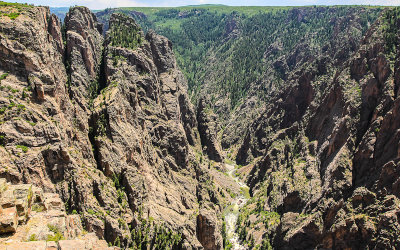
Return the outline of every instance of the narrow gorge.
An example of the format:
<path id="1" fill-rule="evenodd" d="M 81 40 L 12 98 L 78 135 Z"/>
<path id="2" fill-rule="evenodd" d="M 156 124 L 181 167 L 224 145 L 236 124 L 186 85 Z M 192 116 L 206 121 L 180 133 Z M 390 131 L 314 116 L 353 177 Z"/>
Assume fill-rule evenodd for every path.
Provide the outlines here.
<path id="1" fill-rule="evenodd" d="M 0 1 L 0 249 L 368 249 L 400 249 L 400 46 L 400 7 L 363 6 L 241 7 L 207 5 L 164 8 L 117 8 L 92 11 L 85 7 L 53 8 Z"/>

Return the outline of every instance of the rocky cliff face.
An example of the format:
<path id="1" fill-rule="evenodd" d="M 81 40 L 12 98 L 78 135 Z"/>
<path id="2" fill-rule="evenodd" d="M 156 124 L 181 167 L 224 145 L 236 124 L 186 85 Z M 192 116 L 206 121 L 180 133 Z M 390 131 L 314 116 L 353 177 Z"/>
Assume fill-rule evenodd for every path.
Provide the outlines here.
<path id="1" fill-rule="evenodd" d="M 3 237 L 0 241 L 0 245 L 2 249 L 19 249 L 23 248 L 30 249 L 61 249 L 65 250 L 72 249 L 114 249 L 114 247 L 108 247 L 106 240 L 99 240 L 95 234 L 85 232 L 82 226 L 80 216 L 76 214 L 70 215 L 66 215 L 64 204 L 57 193 L 44 193 L 42 189 L 30 184 L 20 184 L 12 185 L 4 180 L 6 179 L 0 179 L 0 233 L 4 235 L 8 233 L 10 237 Z"/>
<path id="2" fill-rule="evenodd" d="M 26 243 L 27 247 L 79 248 L 83 244 L 109 244 L 125 248 L 223 249 L 226 245 L 226 228 L 222 222 L 222 211 L 236 194 L 244 195 L 245 191 L 225 173 L 222 161 L 232 159 L 245 166 L 238 170 L 239 177 L 248 183 L 252 197 L 242 209 L 237 224 L 241 244 L 250 247 L 289 249 L 329 248 L 399 248 L 400 189 L 399 184 L 400 120 L 398 39 L 399 15 L 397 10 L 386 10 L 376 23 L 367 26 L 358 14 L 367 10 L 361 9 L 333 20 L 332 39 L 321 46 L 310 45 L 308 38 L 316 39 L 314 35 L 301 40 L 289 51 L 283 51 L 283 42 L 277 38 L 264 52 L 265 70 L 262 81 L 250 83 L 248 96 L 221 125 L 219 120 L 227 118 L 230 102 L 215 86 L 205 86 L 206 93 L 215 91 L 216 95 L 199 98 L 196 112 L 188 97 L 186 80 L 177 66 L 170 40 L 151 31 L 145 34 L 131 17 L 113 12 L 105 31 L 91 12 L 85 7 L 72 7 L 65 18 L 65 29 L 48 8 L 16 4 L 0 8 L 0 176 L 12 184 L 0 179 L 0 232 L 15 233 L 11 236 L 19 242 L 31 235 L 19 233 L 16 225 L 39 227 L 36 220 L 50 221 L 57 217 L 65 235 L 72 239 L 83 237 L 87 242 L 78 241 L 71 246 L 61 240 L 56 244 L 42 242 Z M 287 18 L 306 22 L 308 16 L 334 10 L 294 8 Z M 225 42 L 235 40 L 243 31 L 235 18 L 226 28 Z M 38 200 L 29 191 L 32 184 L 50 195 Z M 49 227 L 45 234 L 37 235 L 41 240 L 58 235 Z M 33 206 L 46 208 L 45 213 L 29 213 Z M 268 91 L 262 100 L 259 94 L 269 84 Z M 74 224 L 77 213 L 84 227 Z M 86 238 L 83 228 L 92 233 Z M 55 206 L 58 213 L 51 212 Z"/>
<path id="3" fill-rule="evenodd" d="M 218 138 L 218 133 L 221 129 L 217 121 L 217 116 L 212 110 L 205 99 L 201 98 L 198 103 L 197 112 L 198 127 L 200 135 L 201 141 L 205 151 L 210 159 L 220 163 L 223 160 L 222 151 Z"/>
<path id="4" fill-rule="evenodd" d="M 17 18 L 0 17 L 1 124 L 0 129 L 1 138 L 0 157 L 1 161 L 0 176 L 13 183 L 32 183 L 48 192 L 57 192 L 65 204 L 66 212 L 80 214 L 86 231 L 95 233 L 98 238 L 107 240 L 111 244 L 123 247 L 138 247 L 141 243 L 153 248 L 159 238 L 167 239 L 162 243 L 169 247 L 218 249 L 222 247 L 222 239 L 220 233 L 220 194 L 216 192 L 204 161 L 200 162 L 197 156 L 201 150 L 194 109 L 188 98 L 185 79 L 177 67 L 170 42 L 165 38 L 151 31 L 145 36 L 133 19 L 121 14 L 114 14 L 110 21 L 110 29 L 103 39 L 102 28 L 92 13 L 85 7 L 72 7 L 65 19 L 65 31 L 57 18 L 49 13 L 49 8 L 20 5 L 17 9 L 21 12 Z M 207 230 L 216 231 L 210 235 Z"/>
<path id="5" fill-rule="evenodd" d="M 263 113 L 252 123 L 239 150 L 237 160 L 245 164 L 252 162 L 243 172 L 247 177 L 253 196 L 240 220 L 242 227 L 241 238 L 249 242 L 285 249 L 334 248 L 399 248 L 398 232 L 400 211 L 398 206 L 400 197 L 397 189 L 398 175 L 396 169 L 399 156 L 398 151 L 399 142 L 397 132 L 399 125 L 396 116 L 398 102 L 396 72 L 397 59 L 387 48 L 387 30 L 384 28 L 387 22 L 398 23 L 397 19 L 389 20 L 383 15 L 366 33 L 357 46 L 351 41 L 333 41 L 328 62 L 320 57 L 311 60 L 312 67 L 305 67 L 288 77 L 289 86 L 275 95 Z M 342 50 L 350 52 L 338 57 Z M 387 14 L 393 18 L 394 13 Z"/>

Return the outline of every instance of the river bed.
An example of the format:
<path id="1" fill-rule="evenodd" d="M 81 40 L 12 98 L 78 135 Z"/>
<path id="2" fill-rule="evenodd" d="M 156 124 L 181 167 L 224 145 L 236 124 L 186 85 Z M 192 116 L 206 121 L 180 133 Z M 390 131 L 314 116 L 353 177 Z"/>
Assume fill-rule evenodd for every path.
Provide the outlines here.
<path id="1" fill-rule="evenodd" d="M 246 197 L 246 192 L 240 192 L 236 196 L 232 202 L 225 210 L 225 216 L 226 230 L 227 238 L 232 245 L 232 250 L 242 250 L 249 249 L 240 243 L 238 234 L 236 232 L 236 223 L 241 209 L 246 203 L 249 197 Z M 235 176 L 236 170 L 235 166 L 229 164 L 225 164 L 228 171 L 227 172 L 230 177 L 233 178 L 236 183 L 240 186 L 241 190 L 248 190 L 248 186 L 239 180 L 239 178 Z"/>

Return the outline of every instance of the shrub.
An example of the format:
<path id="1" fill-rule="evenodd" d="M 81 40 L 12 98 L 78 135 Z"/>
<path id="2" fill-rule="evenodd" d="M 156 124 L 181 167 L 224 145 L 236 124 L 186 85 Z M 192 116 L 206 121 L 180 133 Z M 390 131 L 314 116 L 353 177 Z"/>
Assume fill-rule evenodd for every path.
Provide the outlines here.
<path id="1" fill-rule="evenodd" d="M 0 75 L 0 81 L 5 79 L 8 75 L 8 73 L 3 73 L 5 74 Z"/>
<path id="2" fill-rule="evenodd" d="M 54 235 L 48 235 L 47 240 L 48 241 L 53 241 L 57 242 L 64 239 L 64 235 L 63 237 L 62 233 L 58 232 Z"/>
<path id="3" fill-rule="evenodd" d="M 55 234 L 53 235 L 48 235 L 47 240 L 48 241 L 54 241 L 58 242 L 59 240 L 63 240 L 64 238 L 64 237 L 59 227 L 58 227 L 55 225 L 49 224 L 47 225 L 49 230 Z"/>
<path id="4" fill-rule="evenodd" d="M 32 210 L 37 212 L 41 212 L 44 211 L 45 207 L 41 205 L 37 204 L 33 204 L 32 206 Z"/>
<path id="5" fill-rule="evenodd" d="M 38 240 L 36 234 L 33 234 L 29 236 L 28 241 L 37 241 Z"/>
<path id="6" fill-rule="evenodd" d="M 17 105 L 18 111 L 25 111 L 26 109 L 25 105 L 21 104 L 19 104 Z"/>
<path id="7" fill-rule="evenodd" d="M 16 147 L 17 149 L 21 149 L 24 153 L 27 153 L 28 149 L 28 147 L 23 145 L 17 145 Z"/>

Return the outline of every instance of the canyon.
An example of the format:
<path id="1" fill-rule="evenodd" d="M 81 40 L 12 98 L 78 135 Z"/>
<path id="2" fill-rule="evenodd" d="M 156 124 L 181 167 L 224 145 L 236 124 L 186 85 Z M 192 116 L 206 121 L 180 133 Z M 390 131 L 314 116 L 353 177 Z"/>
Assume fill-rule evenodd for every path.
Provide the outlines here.
<path id="1" fill-rule="evenodd" d="M 27 248 L 50 249 L 154 249 L 400 249 L 400 174 L 399 170 L 400 148 L 400 72 L 399 47 L 400 9 L 355 6 L 271 8 L 193 7 L 149 9 L 116 8 L 93 12 L 86 7 L 74 6 L 58 17 L 46 7 L 0 2 L 0 234 L 0 248 L 13 249 L 24 244 Z"/>

